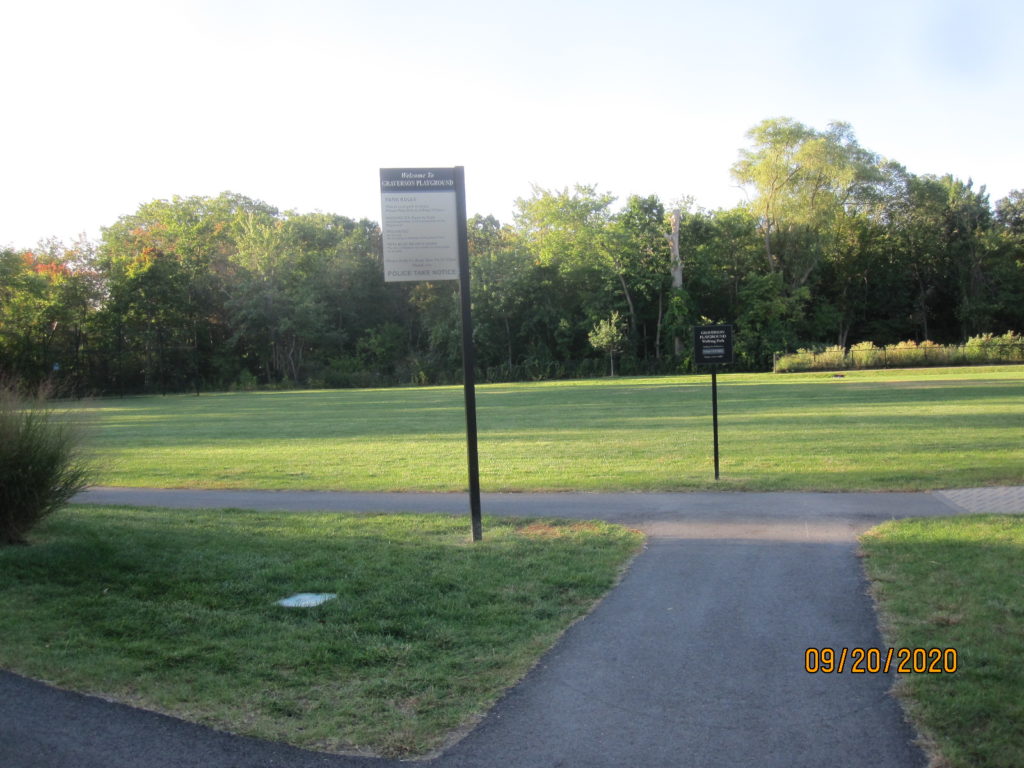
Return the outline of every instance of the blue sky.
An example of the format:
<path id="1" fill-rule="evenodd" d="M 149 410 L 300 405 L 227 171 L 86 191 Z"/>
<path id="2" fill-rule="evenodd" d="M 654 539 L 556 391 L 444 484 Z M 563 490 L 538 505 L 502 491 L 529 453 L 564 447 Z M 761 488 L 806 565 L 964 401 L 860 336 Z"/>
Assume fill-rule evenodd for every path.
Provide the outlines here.
<path id="1" fill-rule="evenodd" d="M 30 246 L 43 237 L 91 236 L 150 199 L 237 192 L 289 209 L 380 219 L 379 167 L 465 165 L 469 210 L 511 220 L 515 198 L 530 196 L 532 184 L 555 189 L 586 182 L 619 196 L 657 193 L 666 204 L 689 195 L 705 208 L 728 207 L 744 200 L 728 174 L 749 129 L 764 118 L 784 115 L 820 129 L 834 119 L 850 123 L 862 145 L 919 173 L 952 174 L 987 186 L 993 201 L 1024 185 L 1024 4 L 1007 0 L 866 0 L 857 4 L 790 1 L 524 1 L 512 3 L 389 0 L 189 1 L 117 0 L 33 1 L 0 9 L 3 120 L 0 124 L 0 245 Z"/>

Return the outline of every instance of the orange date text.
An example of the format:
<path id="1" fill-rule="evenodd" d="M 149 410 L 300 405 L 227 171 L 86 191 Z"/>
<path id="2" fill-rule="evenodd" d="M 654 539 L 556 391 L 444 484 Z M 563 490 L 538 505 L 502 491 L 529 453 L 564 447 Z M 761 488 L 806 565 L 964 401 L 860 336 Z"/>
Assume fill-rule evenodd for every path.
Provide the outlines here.
<path id="1" fill-rule="evenodd" d="M 890 648 L 886 649 L 853 647 L 847 648 L 812 648 L 805 650 L 805 672 L 810 673 L 841 674 L 845 672 L 856 674 L 880 673 L 887 674 L 892 671 L 902 674 L 927 674 L 956 673 L 960 656 L 955 648 Z"/>

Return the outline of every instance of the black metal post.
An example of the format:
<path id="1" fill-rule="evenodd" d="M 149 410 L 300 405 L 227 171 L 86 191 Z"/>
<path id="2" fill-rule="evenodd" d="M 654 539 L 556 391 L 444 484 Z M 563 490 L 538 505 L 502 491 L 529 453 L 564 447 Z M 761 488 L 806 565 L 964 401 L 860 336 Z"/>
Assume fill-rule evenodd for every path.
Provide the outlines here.
<path id="1" fill-rule="evenodd" d="M 475 392 L 475 349 L 472 332 L 467 220 L 464 175 L 464 167 L 457 165 L 454 169 L 459 266 L 464 387 L 467 434 L 467 448 L 472 541 L 482 541 L 482 529 Z"/>
<path id="2" fill-rule="evenodd" d="M 714 447 L 714 458 L 715 478 L 717 482 L 720 478 L 719 463 L 719 442 L 718 419 L 717 380 L 716 371 L 717 373 L 717 366 L 713 366 L 711 375 L 712 385 L 713 421 Z"/>

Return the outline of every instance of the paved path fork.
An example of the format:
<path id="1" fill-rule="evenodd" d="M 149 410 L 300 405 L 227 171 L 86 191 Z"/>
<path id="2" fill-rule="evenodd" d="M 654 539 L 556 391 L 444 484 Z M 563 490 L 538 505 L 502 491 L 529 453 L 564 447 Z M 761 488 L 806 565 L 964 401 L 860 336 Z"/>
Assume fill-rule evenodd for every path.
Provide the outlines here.
<path id="1" fill-rule="evenodd" d="M 806 674 L 803 655 L 807 648 L 882 647 L 856 550 L 856 537 L 872 525 L 891 518 L 969 513 L 971 499 L 951 492 L 926 494 L 716 493 L 650 494 L 484 494 L 484 514 L 611 519 L 642 529 L 649 541 L 619 586 L 587 618 L 573 626 L 520 684 L 514 687 L 467 737 L 427 764 L 438 768 L 575 766 L 593 768 L 713 766 L 919 768 L 926 762 L 889 691 L 892 675 Z M 10 675 L 0 675 L 0 764 L 8 768 L 235 766 L 373 766 L 389 768 L 395 761 L 318 754 L 219 733 L 168 718 L 53 689 Z M 465 513 L 465 496 L 454 494 L 392 494 L 94 489 L 79 499 L 88 503 L 200 507 Z M 1013 500 L 1004 511 L 1024 511 L 1024 489 L 1003 489 Z"/>

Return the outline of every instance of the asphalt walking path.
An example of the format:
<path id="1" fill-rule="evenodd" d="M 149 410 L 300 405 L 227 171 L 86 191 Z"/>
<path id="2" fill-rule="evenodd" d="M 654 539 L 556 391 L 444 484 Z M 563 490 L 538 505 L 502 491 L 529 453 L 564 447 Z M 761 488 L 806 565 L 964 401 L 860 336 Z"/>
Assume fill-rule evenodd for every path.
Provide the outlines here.
<path id="1" fill-rule="evenodd" d="M 883 520 L 980 512 L 1024 512 L 1024 487 L 921 493 L 839 493 L 484 494 L 484 515 L 549 516 L 616 521 L 644 530 L 649 542 L 617 588 L 588 617 L 576 624 L 465 738 L 425 764 L 438 768 L 500 766 L 504 768 L 773 767 L 923 768 L 927 761 L 890 690 L 893 675 L 809 674 L 803 669 L 806 648 L 882 648 L 882 641 L 857 555 L 856 536 Z M 225 734 L 161 715 L 57 689 L 7 673 L 0 673 L 0 765 L 4 768 L 308 768 L 389 767 L 403 764 L 385 759 L 327 755 Z M 87 503 L 284 510 L 400 511 L 468 514 L 463 494 L 387 494 L 166 490 L 95 488 L 76 499 Z"/>

